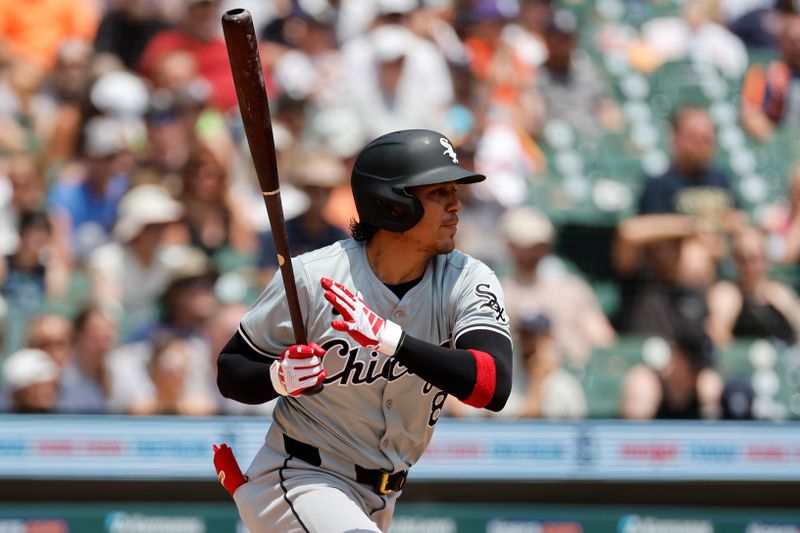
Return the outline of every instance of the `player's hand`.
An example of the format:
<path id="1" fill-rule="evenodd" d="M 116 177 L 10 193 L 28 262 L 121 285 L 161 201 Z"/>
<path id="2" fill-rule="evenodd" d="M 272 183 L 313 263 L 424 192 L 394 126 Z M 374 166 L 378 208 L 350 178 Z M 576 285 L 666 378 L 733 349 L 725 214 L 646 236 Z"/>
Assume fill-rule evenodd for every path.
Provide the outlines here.
<path id="1" fill-rule="evenodd" d="M 325 291 L 325 297 L 342 316 L 342 320 L 335 320 L 331 322 L 332 327 L 338 331 L 346 332 L 362 346 L 391 356 L 395 354 L 400 345 L 403 333 L 400 326 L 379 316 L 366 305 L 360 292 L 355 295 L 344 286 L 327 278 L 322 278 L 321 284 Z"/>
<path id="2" fill-rule="evenodd" d="M 306 345 L 296 344 L 283 351 L 279 360 L 274 361 L 270 366 L 270 376 L 273 386 L 278 393 L 284 396 L 288 395 L 294 397 L 298 396 L 322 383 L 327 376 L 327 372 L 322 366 L 322 358 L 325 354 L 325 350 L 313 342 Z"/>

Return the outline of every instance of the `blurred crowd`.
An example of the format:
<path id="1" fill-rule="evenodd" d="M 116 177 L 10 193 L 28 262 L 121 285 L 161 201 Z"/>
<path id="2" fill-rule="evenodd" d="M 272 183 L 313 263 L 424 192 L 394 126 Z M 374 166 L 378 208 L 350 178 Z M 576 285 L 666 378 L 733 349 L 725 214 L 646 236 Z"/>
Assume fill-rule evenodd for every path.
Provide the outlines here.
<path id="1" fill-rule="evenodd" d="M 586 142 L 631 129 L 631 118 L 609 82 L 607 55 L 645 76 L 676 60 L 705 65 L 742 87 L 733 120 L 742 126 L 748 146 L 764 146 L 783 132 L 800 133 L 800 0 L 393 0 L 0 0 L 0 411 L 206 415 L 217 414 L 268 414 L 271 406 L 244 406 L 222 399 L 215 386 L 215 357 L 278 264 L 240 118 L 220 23 L 224 10 L 242 6 L 253 13 L 270 102 L 289 241 L 294 255 L 346 238 L 354 212 L 348 174 L 360 147 L 377 135 L 401 128 L 431 128 L 445 133 L 455 143 L 461 163 L 488 175 L 487 181 L 465 188 L 457 247 L 491 265 L 501 275 L 516 342 L 516 389 L 503 415 L 526 418 L 583 418 L 591 414 L 584 388 L 598 350 L 612 351 L 622 338 L 648 337 L 637 364 L 624 366 L 614 396 L 618 416 L 630 418 L 773 418 L 749 380 L 730 379 L 717 370 L 719 351 L 740 339 L 762 339 L 782 348 L 794 347 L 800 327 L 800 302 L 793 286 L 771 277 L 773 263 L 795 268 L 800 258 L 800 169 L 779 179 L 786 198 L 756 216 L 747 208 L 726 169 L 716 167 L 717 127 L 712 111 L 700 104 L 673 105 L 670 115 L 669 159 L 660 172 L 641 174 L 632 211 L 618 221 L 607 257 L 620 304 L 609 311 L 588 276 L 557 253 L 559 223 L 551 212 L 533 207 L 532 196 L 551 166 L 544 145 L 554 144 L 554 124 Z M 664 12 L 637 26 L 624 25 L 626 11 L 656 6 Z M 450 416 L 479 416 L 456 401 L 445 408 Z"/>

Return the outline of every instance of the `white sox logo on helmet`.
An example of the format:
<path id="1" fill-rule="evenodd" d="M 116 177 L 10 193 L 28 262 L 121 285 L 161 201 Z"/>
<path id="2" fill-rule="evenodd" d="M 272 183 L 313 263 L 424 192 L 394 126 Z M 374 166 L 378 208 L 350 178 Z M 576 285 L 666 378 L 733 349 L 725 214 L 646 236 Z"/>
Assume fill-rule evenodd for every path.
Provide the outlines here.
<path id="1" fill-rule="evenodd" d="M 449 156 L 454 164 L 458 164 L 458 161 L 456 153 L 453 147 L 450 143 L 448 139 L 442 137 L 440 139 L 440 143 L 445 149 L 443 155 Z"/>

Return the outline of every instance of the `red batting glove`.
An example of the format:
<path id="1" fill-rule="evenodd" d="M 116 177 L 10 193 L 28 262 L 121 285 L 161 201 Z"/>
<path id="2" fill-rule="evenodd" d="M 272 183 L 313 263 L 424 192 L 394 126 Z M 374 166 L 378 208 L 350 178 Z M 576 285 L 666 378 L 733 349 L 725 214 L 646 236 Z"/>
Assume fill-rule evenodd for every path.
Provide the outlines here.
<path id="1" fill-rule="evenodd" d="M 336 330 L 348 333 L 352 338 L 362 346 L 391 356 L 395 354 L 400 344 L 403 332 L 400 326 L 390 321 L 380 317 L 366 305 L 360 292 L 354 296 L 346 287 L 327 278 L 321 278 L 321 284 L 325 291 L 325 297 L 341 315 L 344 320 L 336 320 L 331 322 L 331 326 Z"/>
<path id="2" fill-rule="evenodd" d="M 306 345 L 296 344 L 283 351 L 279 360 L 273 362 L 270 366 L 270 376 L 273 386 L 278 393 L 284 396 L 288 395 L 294 397 L 300 396 L 305 390 L 313 388 L 322 383 L 327 376 L 327 372 L 322 366 L 322 358 L 326 351 L 315 343 L 310 343 Z"/>
<path id="3" fill-rule="evenodd" d="M 247 482 L 247 478 L 243 475 L 230 447 L 223 443 L 219 446 L 213 445 L 214 456 L 213 460 L 219 481 L 232 497 L 238 487 Z"/>

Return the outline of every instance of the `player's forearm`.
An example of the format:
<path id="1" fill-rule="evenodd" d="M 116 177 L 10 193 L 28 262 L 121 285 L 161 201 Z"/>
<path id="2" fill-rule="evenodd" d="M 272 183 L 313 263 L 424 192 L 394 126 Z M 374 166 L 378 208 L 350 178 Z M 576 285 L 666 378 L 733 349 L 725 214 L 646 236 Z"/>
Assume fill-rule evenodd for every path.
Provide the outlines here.
<path id="1" fill-rule="evenodd" d="M 495 411 L 500 411 L 507 401 L 511 388 L 511 368 L 512 350 L 510 341 L 505 337 L 497 333 L 480 330 L 462 335 L 457 342 L 457 348 L 444 348 L 406 335 L 395 357 L 416 374 L 430 383 L 470 405 Z"/>
<path id="2" fill-rule="evenodd" d="M 238 331 L 223 349 L 218 357 L 217 366 L 217 386 L 223 396 L 243 403 L 253 405 L 265 403 L 276 398 L 279 394 L 274 388 L 271 382 L 269 372 L 270 360 L 259 354 L 252 353 L 250 349 L 243 340 Z"/>

